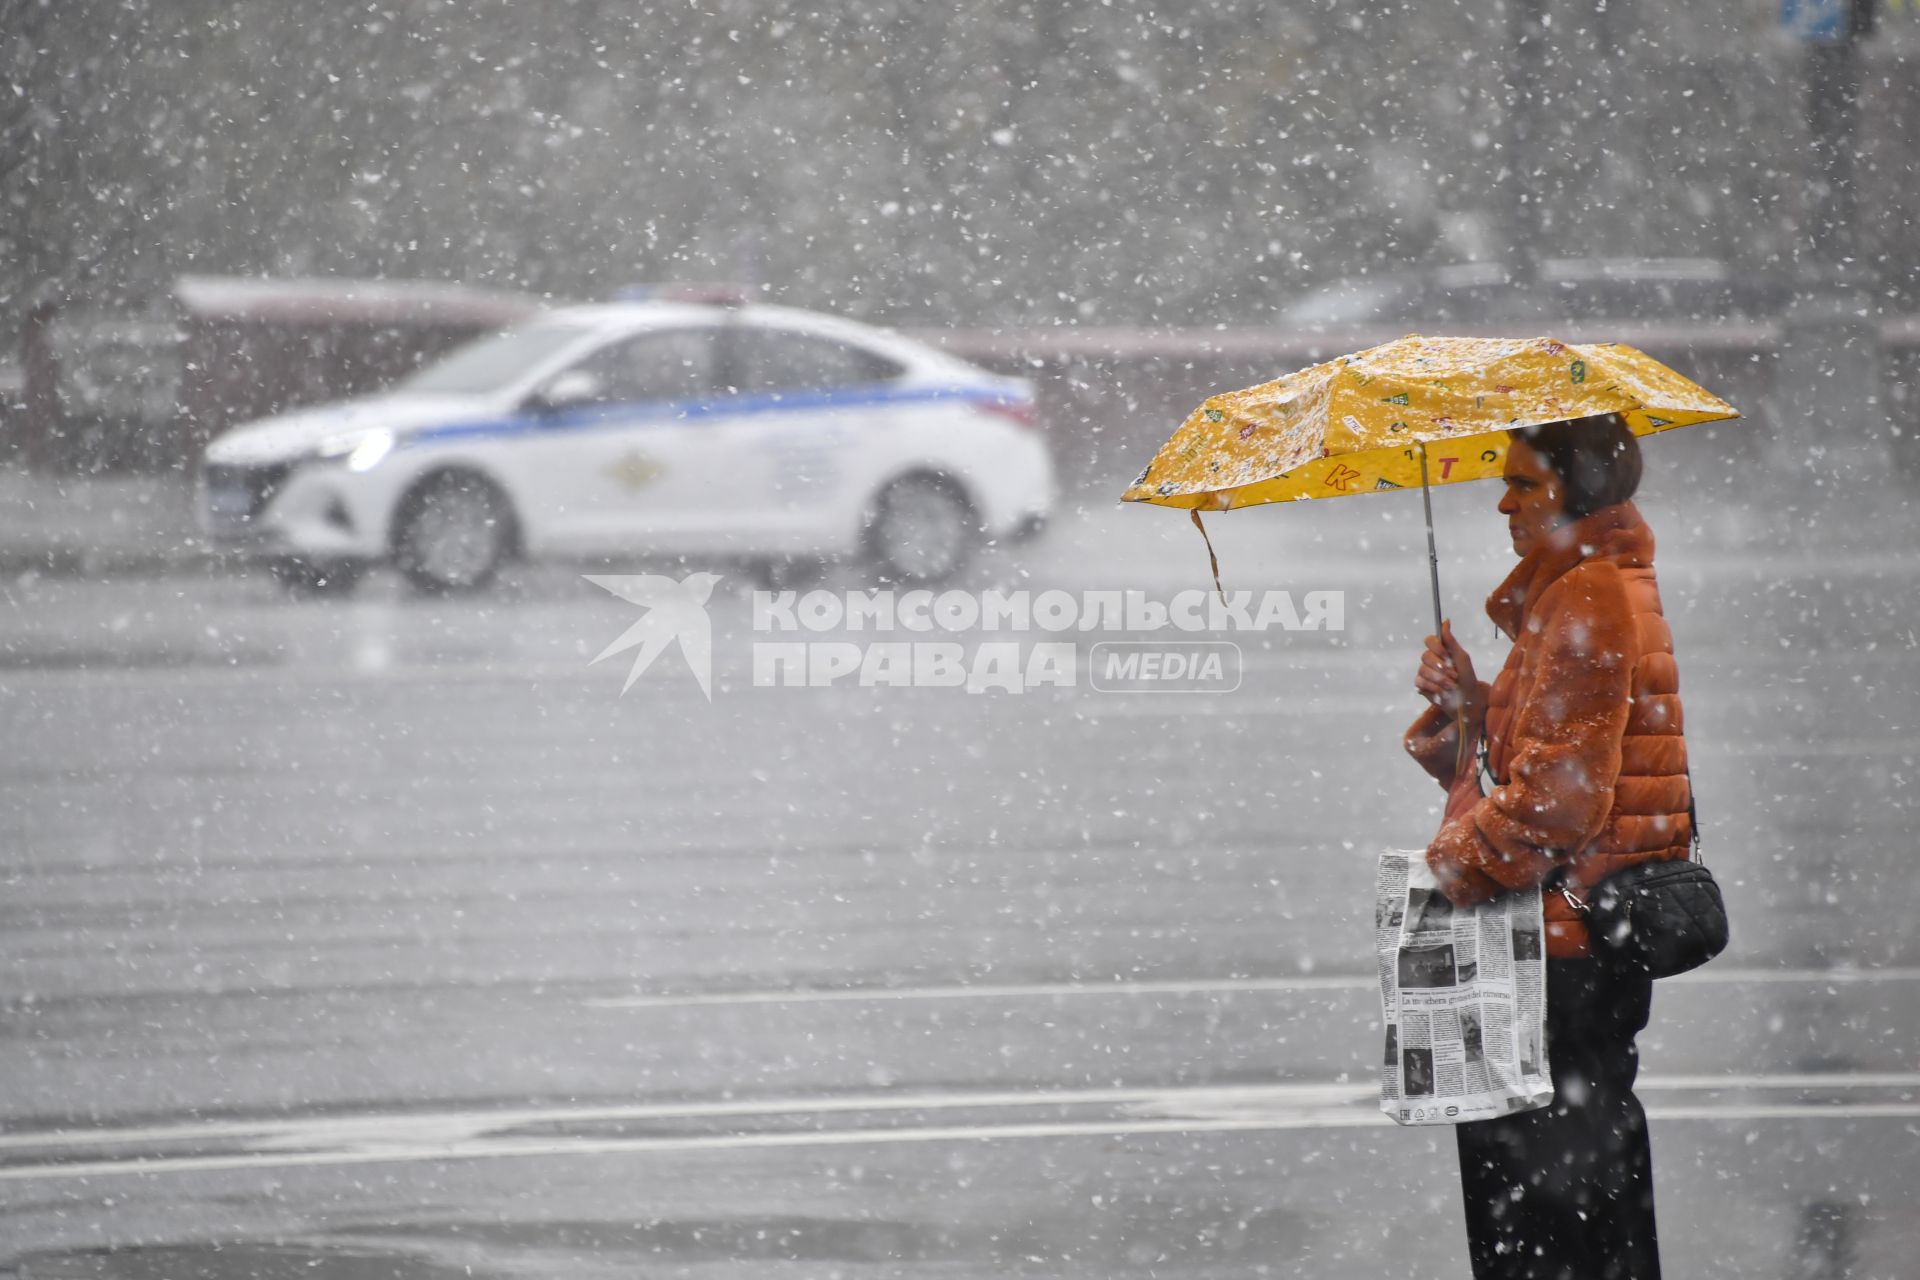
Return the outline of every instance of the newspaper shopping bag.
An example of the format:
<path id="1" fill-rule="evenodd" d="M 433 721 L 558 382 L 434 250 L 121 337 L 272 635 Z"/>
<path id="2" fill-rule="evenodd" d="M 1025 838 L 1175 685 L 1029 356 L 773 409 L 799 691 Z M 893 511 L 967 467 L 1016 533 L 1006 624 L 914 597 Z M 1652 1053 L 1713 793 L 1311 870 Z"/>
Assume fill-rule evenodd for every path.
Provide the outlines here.
<path id="1" fill-rule="evenodd" d="M 1422 851 L 1387 850 L 1381 856 L 1376 887 L 1376 940 L 1385 1027 L 1385 1053 L 1381 1084 L 1381 1110 L 1403 1125 L 1456 1124 L 1543 1107 L 1554 1098 L 1546 1054 L 1544 925 L 1539 892 L 1513 893 L 1474 908 L 1455 908 L 1440 892 Z"/>

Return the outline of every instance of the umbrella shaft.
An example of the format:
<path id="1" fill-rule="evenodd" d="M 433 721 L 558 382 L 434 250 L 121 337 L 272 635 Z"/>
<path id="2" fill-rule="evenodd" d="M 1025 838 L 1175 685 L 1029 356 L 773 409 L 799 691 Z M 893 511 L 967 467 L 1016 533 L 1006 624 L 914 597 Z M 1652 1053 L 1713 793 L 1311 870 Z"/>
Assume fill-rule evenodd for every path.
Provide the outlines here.
<path id="1" fill-rule="evenodd" d="M 1422 490 L 1429 554 L 1430 581 L 1435 622 L 1433 634 L 1437 637 L 1442 634 L 1443 624 L 1437 562 L 1437 551 L 1431 505 L 1431 489 L 1428 480 L 1427 450 L 1424 441 L 1420 448 Z M 1465 714 L 1465 694 L 1463 690 L 1455 704 L 1456 750 L 1455 771 L 1456 779 L 1464 770 L 1470 752 Z"/>
<path id="2" fill-rule="evenodd" d="M 1430 578 L 1434 616 L 1434 635 L 1440 635 L 1442 626 L 1442 614 L 1437 562 L 1437 552 L 1431 502 L 1431 491 L 1428 480 L 1427 446 L 1422 442 L 1420 452 L 1423 503 L 1425 512 L 1426 530 L 1429 554 Z"/>

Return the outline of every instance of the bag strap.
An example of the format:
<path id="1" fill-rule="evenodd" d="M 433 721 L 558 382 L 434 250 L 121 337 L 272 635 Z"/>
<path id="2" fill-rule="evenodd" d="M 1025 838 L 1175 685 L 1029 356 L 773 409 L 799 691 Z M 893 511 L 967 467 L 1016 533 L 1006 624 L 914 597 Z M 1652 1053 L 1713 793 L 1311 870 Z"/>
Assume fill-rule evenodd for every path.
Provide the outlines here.
<path id="1" fill-rule="evenodd" d="M 1689 803 L 1688 812 L 1690 828 L 1691 861 L 1705 866 L 1702 854 L 1702 841 L 1697 815 L 1696 802 L 1689 764 L 1685 774 L 1689 793 Z"/>

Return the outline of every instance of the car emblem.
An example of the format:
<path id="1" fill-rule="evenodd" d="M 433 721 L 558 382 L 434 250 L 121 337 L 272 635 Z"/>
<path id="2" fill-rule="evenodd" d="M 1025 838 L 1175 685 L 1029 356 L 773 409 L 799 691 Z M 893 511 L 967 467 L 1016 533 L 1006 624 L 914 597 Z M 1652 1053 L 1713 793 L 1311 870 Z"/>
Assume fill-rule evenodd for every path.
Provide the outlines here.
<path id="1" fill-rule="evenodd" d="M 657 461 L 637 451 L 631 451 L 622 455 L 602 469 L 602 474 L 614 482 L 618 486 L 631 492 L 637 492 L 651 484 L 663 473 L 664 469 Z"/>

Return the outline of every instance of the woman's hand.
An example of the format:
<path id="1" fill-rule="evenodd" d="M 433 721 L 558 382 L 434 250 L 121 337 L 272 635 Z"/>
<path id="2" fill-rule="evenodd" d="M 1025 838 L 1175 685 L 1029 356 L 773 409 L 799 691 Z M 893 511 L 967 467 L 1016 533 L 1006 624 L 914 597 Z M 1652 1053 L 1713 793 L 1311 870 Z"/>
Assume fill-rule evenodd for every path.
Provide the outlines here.
<path id="1" fill-rule="evenodd" d="M 1464 706 L 1466 722 L 1470 729 L 1477 729 L 1485 710 L 1481 687 L 1474 670 L 1471 658 L 1453 635 L 1449 620 L 1443 622 L 1440 636 L 1427 636 L 1415 682 L 1416 688 L 1432 705 L 1449 714 L 1458 715 Z"/>

